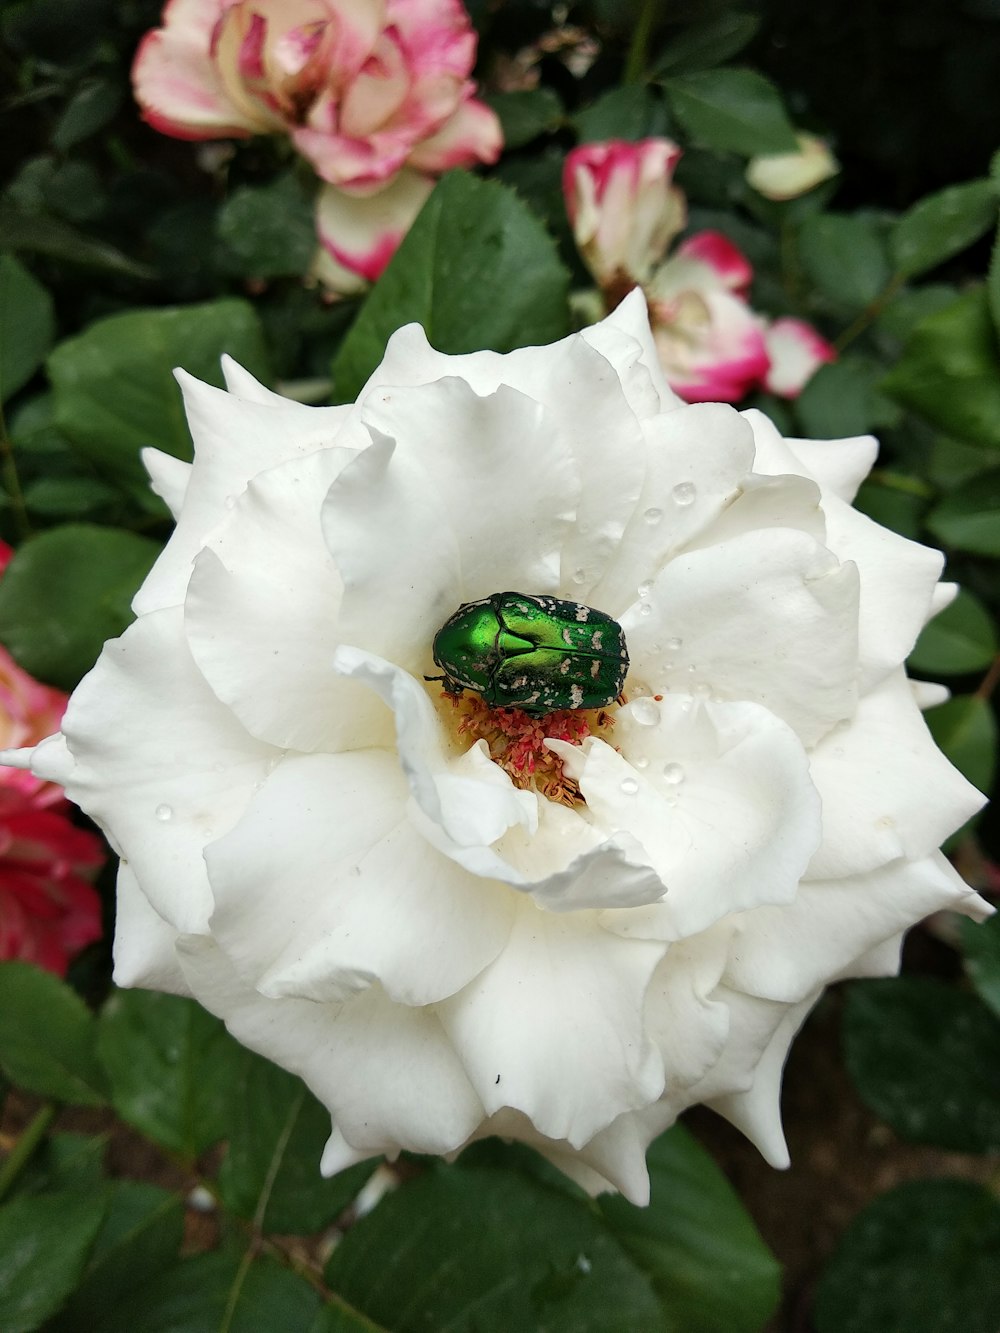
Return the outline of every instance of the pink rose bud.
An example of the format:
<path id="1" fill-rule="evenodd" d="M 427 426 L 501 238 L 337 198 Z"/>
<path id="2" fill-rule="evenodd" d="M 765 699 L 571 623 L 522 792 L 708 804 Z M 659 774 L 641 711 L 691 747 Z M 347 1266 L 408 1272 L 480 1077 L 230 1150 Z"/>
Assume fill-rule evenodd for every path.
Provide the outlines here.
<path id="1" fill-rule="evenodd" d="M 344 0 L 315 0 L 307 6 L 292 0 L 170 0 L 163 13 L 163 26 L 144 37 L 132 67 L 134 90 L 146 121 L 165 134 L 196 140 L 284 132 L 324 180 L 354 193 L 376 193 L 405 165 L 427 174 L 497 159 L 503 142 L 495 113 L 473 97 L 475 86 L 469 77 L 476 55 L 476 35 L 459 0 L 389 0 L 384 4 L 352 4 Z"/>
<path id="2" fill-rule="evenodd" d="M 582 145 L 569 153 L 564 166 L 563 187 L 567 211 L 582 258 L 605 292 L 619 301 L 634 285 L 645 283 L 686 221 L 685 195 L 671 184 L 673 173 L 682 151 L 668 139 L 652 138 L 636 142 L 617 140 Z"/>
<path id="3" fill-rule="evenodd" d="M 820 366 L 838 359 L 835 348 L 806 322 L 792 317 L 778 319 L 768 327 L 764 335 L 770 366 L 763 382 L 769 392 L 788 399 L 796 398 Z"/>
<path id="4" fill-rule="evenodd" d="M 746 170 L 746 180 L 758 193 L 773 201 L 785 201 L 798 197 L 839 172 L 839 165 L 824 141 L 812 135 L 797 134 L 798 149 L 794 152 L 759 156 L 751 159 Z"/>

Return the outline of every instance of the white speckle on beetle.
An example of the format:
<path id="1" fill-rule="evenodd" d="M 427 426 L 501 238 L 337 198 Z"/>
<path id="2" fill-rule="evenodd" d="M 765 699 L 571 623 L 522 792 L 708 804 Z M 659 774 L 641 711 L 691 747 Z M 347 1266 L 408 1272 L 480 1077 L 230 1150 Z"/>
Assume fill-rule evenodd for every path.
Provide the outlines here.
<path id="1" fill-rule="evenodd" d="M 570 688 L 571 703 L 571 707 L 575 709 L 581 707 L 583 702 L 583 691 L 581 686 L 577 684 L 573 684 Z"/>
<path id="2" fill-rule="evenodd" d="M 603 631 L 599 630 L 592 635 L 592 646 L 595 651 L 600 651 L 602 646 L 602 641 Z"/>

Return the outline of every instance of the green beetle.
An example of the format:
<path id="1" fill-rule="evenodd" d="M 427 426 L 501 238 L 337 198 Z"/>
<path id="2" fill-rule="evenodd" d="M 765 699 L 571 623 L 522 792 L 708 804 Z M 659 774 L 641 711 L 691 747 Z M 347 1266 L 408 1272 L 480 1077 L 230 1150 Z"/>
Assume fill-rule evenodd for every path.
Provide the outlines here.
<path id="1" fill-rule="evenodd" d="M 446 688 L 456 693 L 466 688 L 477 692 L 490 707 L 518 707 L 530 713 L 542 714 L 562 709 L 584 709 L 605 707 L 620 695 L 629 664 L 624 634 L 618 623 L 605 613 L 582 604 L 556 598 L 507 591 L 462 604 L 435 634 L 432 651 L 435 663 L 441 668 Z"/>

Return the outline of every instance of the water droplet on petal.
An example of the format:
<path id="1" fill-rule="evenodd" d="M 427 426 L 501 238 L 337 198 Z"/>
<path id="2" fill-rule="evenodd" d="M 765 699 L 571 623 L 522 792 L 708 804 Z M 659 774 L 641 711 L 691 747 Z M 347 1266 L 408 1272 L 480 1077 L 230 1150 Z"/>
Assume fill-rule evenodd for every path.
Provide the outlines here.
<path id="1" fill-rule="evenodd" d="M 162 804 L 156 807 L 155 815 L 157 819 L 162 822 L 167 822 L 171 820 L 174 812 L 172 807 L 168 804 Z"/>
<path id="2" fill-rule="evenodd" d="M 631 761 L 634 768 L 638 770 L 643 770 L 648 767 L 649 761 L 646 756 L 638 756 Z"/>
<path id="3" fill-rule="evenodd" d="M 631 796 L 636 794 L 639 789 L 639 784 L 635 779 L 628 777 L 621 781 L 620 788 L 623 794 Z"/>
<path id="4" fill-rule="evenodd" d="M 695 485 L 691 482 L 683 482 L 676 485 L 672 491 L 672 499 L 678 506 L 685 507 L 691 505 L 696 498 L 697 492 Z"/>
<path id="5" fill-rule="evenodd" d="M 639 698 L 631 706 L 630 711 L 633 718 L 640 726 L 656 726 L 660 719 L 659 708 L 652 698 Z"/>
<path id="6" fill-rule="evenodd" d="M 678 785 L 683 782 L 685 775 L 683 767 L 674 761 L 666 764 L 663 770 L 663 776 L 666 782 L 674 786 Z"/>
<path id="7" fill-rule="evenodd" d="M 236 499 L 235 495 L 230 494 L 225 496 L 224 503 L 225 508 L 229 510 L 233 509 L 236 503 Z"/>
<path id="8" fill-rule="evenodd" d="M 643 603 L 640 608 L 640 615 L 645 616 L 649 616 L 652 612 L 652 606 L 648 603 Z"/>
<path id="9" fill-rule="evenodd" d="M 676 636 L 666 641 L 666 649 L 670 652 L 678 652 L 682 646 L 682 640 Z"/>
<path id="10" fill-rule="evenodd" d="M 639 584 L 637 590 L 638 595 L 641 599 L 649 597 L 652 590 L 653 584 L 650 579 Z"/>
<path id="11" fill-rule="evenodd" d="M 663 513 L 662 509 L 654 507 L 646 509 L 643 515 L 645 522 L 651 526 L 656 525 L 662 519 Z"/>
<path id="12" fill-rule="evenodd" d="M 575 570 L 572 576 L 572 579 L 575 584 L 582 584 L 585 580 L 586 575 L 584 569 L 580 568 Z"/>

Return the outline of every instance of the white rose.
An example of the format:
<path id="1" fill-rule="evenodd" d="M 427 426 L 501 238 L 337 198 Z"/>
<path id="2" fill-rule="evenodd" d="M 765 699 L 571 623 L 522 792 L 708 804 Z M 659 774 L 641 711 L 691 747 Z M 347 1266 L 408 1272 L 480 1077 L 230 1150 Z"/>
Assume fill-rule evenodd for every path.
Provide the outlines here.
<path id="1" fill-rule="evenodd" d="M 646 1200 L 645 1147 L 689 1104 L 705 1101 L 746 1131 L 774 1163 L 785 1159 L 777 1099 L 781 1067 L 791 1038 L 825 984 L 838 977 L 892 973 L 905 928 L 943 906 L 975 914 L 983 907 L 936 850 L 980 805 L 980 797 L 933 746 L 902 664 L 923 622 L 947 601 L 939 555 L 872 523 L 848 503 L 874 455 L 872 440 L 784 441 L 765 417 L 715 404 L 683 405 L 664 384 L 638 293 L 601 324 L 550 347 L 448 358 L 431 349 L 415 325 L 398 332 L 356 406 L 311 409 L 275 397 L 231 364 L 228 394 L 181 376 L 196 450 L 193 466 L 151 454 L 152 483 L 177 514 L 177 530 L 135 600 L 137 619 L 75 691 L 61 731 L 30 755 L 35 773 L 60 784 L 103 827 L 122 858 L 116 955 L 118 983 L 192 993 L 245 1043 L 303 1077 L 334 1117 L 323 1171 L 399 1148 L 446 1155 L 489 1133 L 526 1140 L 583 1185 Z M 458 605 L 503 590 L 552 595 L 606 611 L 622 624 L 631 658 L 624 705 L 508 725 L 507 751 L 493 714 L 468 692 L 456 703 L 433 681 L 432 638 Z"/>

